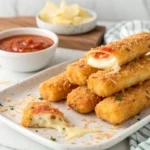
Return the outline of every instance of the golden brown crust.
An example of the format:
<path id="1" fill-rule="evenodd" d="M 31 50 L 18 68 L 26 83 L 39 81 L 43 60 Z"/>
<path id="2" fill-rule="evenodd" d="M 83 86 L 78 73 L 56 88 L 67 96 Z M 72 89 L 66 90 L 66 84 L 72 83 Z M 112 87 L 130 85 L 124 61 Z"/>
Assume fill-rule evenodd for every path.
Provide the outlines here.
<path id="1" fill-rule="evenodd" d="M 95 93 L 100 96 L 105 97 L 109 96 L 127 88 L 137 84 L 146 80 L 150 79 L 150 56 L 145 56 L 142 58 L 136 59 L 136 60 L 131 62 L 126 65 L 122 66 L 120 71 L 116 73 L 112 74 L 109 74 L 109 71 L 98 71 L 98 72 L 91 75 L 88 80 L 88 88 L 92 90 Z"/>
<path id="2" fill-rule="evenodd" d="M 87 80 L 89 76 L 93 73 L 97 72 L 98 69 L 92 67 L 87 64 L 84 59 L 81 59 L 78 61 L 68 65 L 67 68 L 67 76 L 69 81 L 74 84 L 81 85 L 85 85 L 87 84 Z"/>
<path id="3" fill-rule="evenodd" d="M 99 50 L 101 49 L 103 51 L 102 49 L 111 49 L 111 54 L 116 57 L 117 61 L 119 66 L 121 66 L 145 54 L 150 51 L 150 33 L 148 32 L 140 32 L 142 33 L 135 34 L 123 39 L 107 44 L 107 45 L 91 49 L 94 50 Z"/>
<path id="4" fill-rule="evenodd" d="M 31 126 L 32 119 L 33 115 L 40 114 L 50 114 L 54 116 L 56 115 L 63 119 L 64 121 L 64 116 L 62 112 L 61 112 L 57 109 L 51 106 L 50 103 L 46 102 L 48 101 L 43 101 L 41 102 L 32 102 L 27 105 L 24 109 L 23 112 L 23 116 L 21 122 L 22 125 L 26 127 L 43 127 L 41 126 L 33 125 Z"/>
<path id="5" fill-rule="evenodd" d="M 97 96 L 97 95 L 92 92 L 85 86 L 81 86 L 77 88 L 73 90 L 71 90 L 73 91 L 69 93 L 67 97 L 67 105 L 69 106 L 76 111 L 80 113 L 88 113 L 94 110 L 95 107 L 98 102 L 102 100 L 102 98 Z"/>
<path id="6" fill-rule="evenodd" d="M 102 119 L 112 124 L 117 125 L 115 124 L 120 124 L 141 112 L 143 110 L 148 107 L 150 107 L 150 80 L 146 81 L 141 85 L 138 85 L 130 88 L 113 96 L 105 98 L 104 100 L 98 103 L 95 109 L 95 110 L 97 117 Z"/>
<path id="7" fill-rule="evenodd" d="M 53 77 L 46 81 L 40 84 L 39 89 L 41 97 L 46 100 L 55 102 L 58 101 L 62 100 L 66 98 L 68 93 L 72 91 L 72 89 L 76 88 L 77 86 L 77 85 L 70 83 L 66 75 L 66 72 L 64 72 L 60 74 L 54 77 Z"/>

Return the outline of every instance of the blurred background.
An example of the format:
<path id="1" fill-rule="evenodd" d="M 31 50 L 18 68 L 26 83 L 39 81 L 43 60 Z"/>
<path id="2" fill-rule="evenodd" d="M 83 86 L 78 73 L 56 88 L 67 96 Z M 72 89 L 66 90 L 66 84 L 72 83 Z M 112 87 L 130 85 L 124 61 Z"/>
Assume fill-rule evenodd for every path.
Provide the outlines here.
<path id="1" fill-rule="evenodd" d="M 83 7 L 91 9 L 97 12 L 99 21 L 100 20 L 112 21 L 129 20 L 137 19 L 142 20 L 150 20 L 150 0 L 67 0 L 65 1 L 69 4 L 73 3 L 77 3 L 81 5 Z M 0 17 L 4 17 L 21 16 L 31 16 L 35 15 L 43 8 L 46 1 L 49 1 L 47 0 L 0 0 Z M 53 2 L 59 4 L 61 0 L 50 0 Z"/>

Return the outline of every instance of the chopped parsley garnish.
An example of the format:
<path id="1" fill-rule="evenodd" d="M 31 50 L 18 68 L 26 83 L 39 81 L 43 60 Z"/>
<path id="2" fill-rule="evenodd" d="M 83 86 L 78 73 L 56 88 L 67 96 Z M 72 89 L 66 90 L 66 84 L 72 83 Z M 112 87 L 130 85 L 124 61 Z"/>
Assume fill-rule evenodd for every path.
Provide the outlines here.
<path id="1" fill-rule="evenodd" d="M 9 106 L 10 108 L 10 110 L 14 110 L 14 106 Z"/>
<path id="2" fill-rule="evenodd" d="M 43 100 L 43 98 L 41 97 L 39 97 L 39 100 Z"/>
<path id="3" fill-rule="evenodd" d="M 0 106 L 3 107 L 3 106 L 0 102 Z"/>
<path id="4" fill-rule="evenodd" d="M 37 132 L 38 132 L 38 130 L 34 130 Z"/>
<path id="5" fill-rule="evenodd" d="M 42 119 L 40 116 L 39 119 Z"/>
<path id="6" fill-rule="evenodd" d="M 65 128 L 62 129 L 65 130 Z"/>
<path id="7" fill-rule="evenodd" d="M 29 119 L 32 121 L 32 118 Z"/>
<path id="8" fill-rule="evenodd" d="M 115 98 L 115 100 L 120 100 L 118 101 L 122 100 L 122 95 L 117 95 Z"/>
<path id="9" fill-rule="evenodd" d="M 56 138 L 55 138 L 51 136 L 50 140 L 55 141 L 56 141 Z"/>
<path id="10" fill-rule="evenodd" d="M 29 96 L 31 96 L 31 94 L 26 95 Z"/>

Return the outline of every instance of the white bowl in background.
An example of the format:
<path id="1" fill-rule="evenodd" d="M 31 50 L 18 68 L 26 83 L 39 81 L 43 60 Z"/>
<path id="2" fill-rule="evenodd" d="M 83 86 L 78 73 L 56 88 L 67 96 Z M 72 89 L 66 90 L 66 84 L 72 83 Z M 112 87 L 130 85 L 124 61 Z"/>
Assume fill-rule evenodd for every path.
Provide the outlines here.
<path id="1" fill-rule="evenodd" d="M 78 34 L 85 33 L 89 31 L 90 31 L 96 27 L 97 18 L 97 14 L 93 11 L 87 9 L 87 10 L 89 14 L 89 15 L 93 17 L 93 19 L 85 23 L 84 23 L 77 25 L 65 25 L 51 24 L 42 20 L 41 18 L 40 20 L 39 13 L 36 17 L 36 22 L 38 27 L 49 30 L 57 34 L 68 35 L 73 35 Z"/>
<path id="2" fill-rule="evenodd" d="M 0 32 L 0 40 L 5 38 L 17 35 L 39 35 L 44 36 L 50 38 L 54 41 L 54 44 L 51 46 L 45 49 L 39 51 L 33 52 L 18 53 L 16 52 L 9 52 L 2 50 L 0 50 L 0 65 L 5 68 L 15 71 L 22 72 L 29 72 L 38 70 L 46 66 L 54 57 L 56 49 L 58 45 L 58 38 L 56 34 L 50 31 L 42 29 L 36 28 L 30 28 L 26 27 L 28 28 L 18 28 L 2 31 L 4 32 Z"/>

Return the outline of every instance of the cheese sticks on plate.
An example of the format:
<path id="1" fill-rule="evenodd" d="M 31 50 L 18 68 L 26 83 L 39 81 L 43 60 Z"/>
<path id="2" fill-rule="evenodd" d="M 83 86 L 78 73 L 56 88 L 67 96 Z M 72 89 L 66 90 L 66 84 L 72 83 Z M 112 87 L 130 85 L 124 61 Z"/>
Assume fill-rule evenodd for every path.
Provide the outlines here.
<path id="1" fill-rule="evenodd" d="M 88 64 L 93 67 L 101 69 L 119 69 L 119 67 L 145 54 L 150 51 L 150 33 L 148 32 L 140 32 L 142 33 L 135 34 L 128 37 L 115 42 L 110 43 L 104 46 L 98 47 L 94 49 L 93 49 L 87 53 L 86 58 L 87 64 Z"/>
<path id="2" fill-rule="evenodd" d="M 78 61 L 68 65 L 67 68 L 67 76 L 69 81 L 74 84 L 81 85 L 85 85 L 87 84 L 87 80 L 89 76 L 93 73 L 97 72 L 99 70 L 97 69 L 92 67 L 87 64 L 86 63 L 84 59 L 81 59 Z"/>
<path id="3" fill-rule="evenodd" d="M 68 94 L 67 99 L 67 105 L 71 107 L 71 108 L 80 113 L 88 113 L 94 110 L 97 103 L 102 100 L 102 97 L 100 97 L 95 94 L 85 86 L 81 86 L 73 90 Z"/>
<path id="4" fill-rule="evenodd" d="M 88 80 L 88 88 L 92 90 L 95 93 L 100 96 L 105 97 L 109 96 L 127 88 L 142 82 L 146 80 L 150 79 L 150 55 L 140 58 L 136 59 L 136 60 L 129 63 L 123 66 L 122 66 L 121 70 L 116 73 L 109 73 L 109 71 L 98 71 L 98 72 L 91 75 Z"/>
<path id="5" fill-rule="evenodd" d="M 124 91 L 116 94 L 113 96 L 103 99 L 103 101 L 99 102 L 96 107 L 95 110 L 97 117 L 102 119 L 110 123 L 115 125 L 120 124 L 132 117 L 133 117 L 139 113 L 144 109 L 150 107 L 150 80 L 144 82 L 140 85 L 135 86 L 131 87 Z"/>
<path id="6" fill-rule="evenodd" d="M 88 77 L 93 73 L 97 72 L 99 70 L 105 70 L 110 69 L 116 72 L 120 69 L 121 66 L 145 54 L 150 51 L 150 33 L 148 32 L 140 32 L 142 33 L 135 34 L 126 38 L 123 39 L 106 45 L 91 49 L 82 59 L 72 64 L 68 65 L 67 70 L 67 76 L 70 82 L 79 85 L 86 85 Z"/>
<path id="7" fill-rule="evenodd" d="M 53 101 L 53 102 L 62 100 L 66 98 L 68 93 L 72 91 L 72 89 L 76 88 L 77 86 L 77 85 L 70 83 L 66 75 L 66 72 L 64 72 L 60 74 L 51 78 L 48 80 L 40 84 L 39 88 L 40 94 L 42 98 L 49 101 Z"/>

